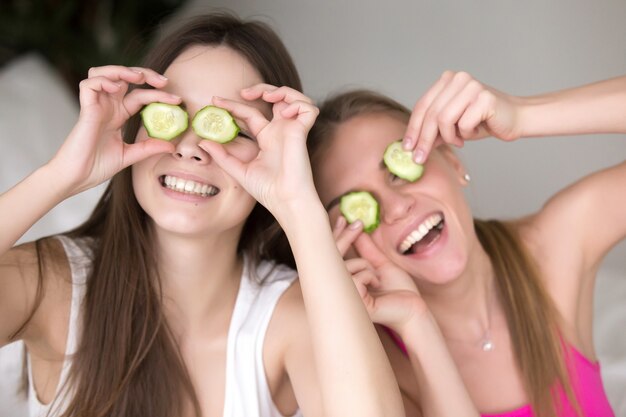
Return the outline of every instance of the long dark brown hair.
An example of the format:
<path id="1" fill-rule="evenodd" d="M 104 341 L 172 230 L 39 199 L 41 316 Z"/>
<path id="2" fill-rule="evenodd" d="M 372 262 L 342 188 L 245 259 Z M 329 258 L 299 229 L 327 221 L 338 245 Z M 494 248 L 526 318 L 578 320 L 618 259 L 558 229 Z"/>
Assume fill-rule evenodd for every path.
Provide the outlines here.
<path id="1" fill-rule="evenodd" d="M 177 416 L 190 409 L 200 416 L 200 406 L 186 367 L 163 313 L 161 283 L 156 269 L 157 261 L 149 218 L 135 198 L 131 181 L 131 171 L 128 167 L 113 177 L 88 220 L 67 235 L 92 243 L 89 248 L 93 255 L 92 267 L 87 282 L 86 294 L 82 309 L 82 331 L 77 352 L 73 357 L 67 382 L 63 388 L 71 395 L 69 403 L 63 417 L 104 416 L 147 416 L 156 417 Z M 227 13 L 214 13 L 193 18 L 180 24 L 178 28 L 156 44 L 142 65 L 161 73 L 186 49 L 195 45 L 225 46 L 239 53 L 257 69 L 264 82 L 279 86 L 287 86 L 302 91 L 301 83 L 294 64 L 285 46 L 271 28 L 259 21 L 246 21 Z M 245 254 L 251 263 L 266 259 L 293 265 L 293 258 L 281 229 L 271 214 L 257 202 L 245 223 L 237 250 Z M 41 277 L 45 268 L 46 250 L 41 241 L 37 244 L 40 270 L 37 308 L 43 296 Z M 124 140 L 130 144 L 134 141 L 140 125 L 139 117 L 135 116 L 128 122 L 124 131 Z"/>
<path id="2" fill-rule="evenodd" d="M 554 417 L 561 402 L 554 387 L 563 387 L 571 403 L 578 409 L 578 404 L 572 393 L 571 385 L 567 376 L 559 328 L 559 316 L 552 300 L 546 291 L 534 262 L 521 241 L 515 228 L 510 224 L 495 220 L 485 221 L 474 218 L 474 224 L 478 239 L 491 260 L 495 273 L 497 289 L 504 308 L 513 346 L 516 363 L 521 373 L 524 386 L 535 413 L 541 417 Z M 307 143 L 313 170 L 321 169 L 325 153 L 329 148 L 338 127 L 353 117 L 370 114 L 390 114 L 408 123 L 410 112 L 405 106 L 383 95 L 367 90 L 355 90 L 337 94 L 320 104 L 320 113 L 309 135 Z"/>

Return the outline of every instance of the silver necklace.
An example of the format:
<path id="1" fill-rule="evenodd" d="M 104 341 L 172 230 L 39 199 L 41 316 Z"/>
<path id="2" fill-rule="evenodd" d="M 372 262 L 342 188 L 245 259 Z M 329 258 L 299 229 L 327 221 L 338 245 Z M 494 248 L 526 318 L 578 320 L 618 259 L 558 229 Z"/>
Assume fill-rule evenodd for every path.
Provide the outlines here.
<path id="1" fill-rule="evenodd" d="M 483 352 L 492 352 L 495 348 L 495 344 L 492 337 L 491 332 L 491 324 L 492 319 L 491 314 L 491 304 L 489 301 L 487 305 L 488 306 L 487 313 L 487 327 L 484 332 L 482 336 L 478 342 L 478 346 L 480 347 Z M 452 341 L 463 342 L 460 340 L 450 339 L 449 336 L 445 338 Z"/>
<path id="2" fill-rule="evenodd" d="M 487 328 L 480 342 L 481 349 L 485 352 L 489 352 L 494 350 L 495 346 L 491 335 L 492 313 L 491 315 L 492 310 L 491 301 L 492 303 L 491 290 L 488 294 L 487 313 Z"/>
<path id="3" fill-rule="evenodd" d="M 491 337 L 491 335 L 490 328 L 488 328 L 483 336 L 483 337 L 480 343 L 481 347 L 481 348 L 484 352 L 488 352 L 492 351 L 495 347 L 494 343 Z M 490 327 L 490 322 L 489 325 Z"/>
<path id="4" fill-rule="evenodd" d="M 487 328 L 478 342 L 470 342 L 474 345 L 477 344 L 483 352 L 492 352 L 495 348 L 495 344 L 491 335 L 491 323 L 489 319 Z M 461 340 L 452 338 L 444 335 L 445 339 L 451 342 L 467 344 L 469 342 Z"/>

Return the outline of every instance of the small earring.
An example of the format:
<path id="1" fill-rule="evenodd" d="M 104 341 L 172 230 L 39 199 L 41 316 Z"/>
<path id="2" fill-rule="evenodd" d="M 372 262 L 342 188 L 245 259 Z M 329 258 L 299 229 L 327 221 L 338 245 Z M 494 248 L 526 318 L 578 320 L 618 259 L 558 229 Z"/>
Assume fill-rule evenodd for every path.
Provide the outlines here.
<path id="1" fill-rule="evenodd" d="M 463 177 L 464 180 L 468 183 L 472 182 L 471 181 L 471 178 L 469 174 L 467 173 L 465 173 Z"/>

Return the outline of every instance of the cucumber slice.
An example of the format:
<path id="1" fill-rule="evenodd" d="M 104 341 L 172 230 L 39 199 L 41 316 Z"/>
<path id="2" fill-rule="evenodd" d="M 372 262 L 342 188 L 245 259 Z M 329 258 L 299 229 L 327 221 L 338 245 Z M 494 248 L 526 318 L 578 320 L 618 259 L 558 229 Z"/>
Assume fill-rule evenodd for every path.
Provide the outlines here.
<path id="1" fill-rule="evenodd" d="M 384 153 L 383 160 L 389 171 L 398 177 L 411 182 L 418 180 L 422 175 L 424 170 L 424 166 L 415 162 L 412 158 L 412 152 L 402 149 L 402 141 L 396 141 L 388 145 Z"/>
<path id="2" fill-rule="evenodd" d="M 360 219 L 363 223 L 365 232 L 370 233 L 374 231 L 379 226 L 379 205 L 375 198 L 368 192 L 364 191 L 354 192 L 348 193 L 341 197 L 340 204 L 340 210 L 341 212 L 349 223 L 352 223 Z"/>
<path id="3" fill-rule="evenodd" d="M 159 139 L 170 140 L 181 134 L 188 126 L 188 116 L 187 112 L 177 105 L 155 102 L 147 105 L 141 112 L 141 117 L 144 125 L 150 137 Z"/>
<path id="4" fill-rule="evenodd" d="M 234 119 L 228 111 L 222 108 L 211 105 L 208 105 L 197 112 L 192 121 L 192 127 L 198 136 L 210 140 L 220 143 L 226 143 L 234 139 L 238 134 L 240 130 Z"/>

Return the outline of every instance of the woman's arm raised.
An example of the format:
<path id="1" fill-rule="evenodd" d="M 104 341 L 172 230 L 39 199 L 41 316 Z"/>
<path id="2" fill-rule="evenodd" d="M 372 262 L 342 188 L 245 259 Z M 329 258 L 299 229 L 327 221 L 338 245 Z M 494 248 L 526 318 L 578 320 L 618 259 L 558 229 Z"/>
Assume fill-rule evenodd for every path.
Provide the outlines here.
<path id="1" fill-rule="evenodd" d="M 0 345 L 5 344 L 28 317 L 35 302 L 38 285 L 37 255 L 33 244 L 11 249 L 20 237 L 35 223 L 51 209 L 68 197 L 97 185 L 108 179 L 123 168 L 150 155 L 171 150 L 172 145 L 164 141 L 150 140 L 135 144 L 123 143 L 121 129 L 125 122 L 145 104 L 157 100 L 175 104 L 179 102 L 179 98 L 158 90 L 136 90 L 126 95 L 130 83 L 146 83 L 161 88 L 167 81 L 153 71 L 146 69 L 109 66 L 91 69 L 88 78 L 80 84 L 80 115 L 78 121 L 61 147 L 50 161 L 0 196 Z"/>
<path id="2" fill-rule="evenodd" d="M 238 160 L 218 144 L 206 141 L 200 145 L 212 155 L 216 161 L 275 216 L 285 231 L 295 257 L 305 307 L 318 382 L 315 387 L 309 387 L 313 396 L 322 393 L 321 414 L 325 416 L 403 416 L 402 404 L 396 381 L 379 339 L 336 247 L 326 213 L 315 191 L 306 148 L 306 136 L 318 113 L 317 109 L 308 98 L 296 91 L 285 87 L 278 88 L 262 84 L 243 91 L 242 96 L 248 100 L 262 99 L 273 104 L 273 118 L 271 122 L 252 107 L 226 100 L 214 98 L 215 104 L 226 108 L 247 125 L 247 130 L 258 140 L 260 151 L 256 159 L 248 163 Z M 300 398 L 308 393 L 296 392 L 296 396 Z M 306 406 L 306 399 L 301 405 Z"/>

